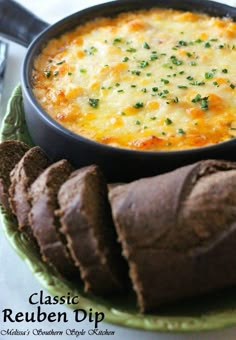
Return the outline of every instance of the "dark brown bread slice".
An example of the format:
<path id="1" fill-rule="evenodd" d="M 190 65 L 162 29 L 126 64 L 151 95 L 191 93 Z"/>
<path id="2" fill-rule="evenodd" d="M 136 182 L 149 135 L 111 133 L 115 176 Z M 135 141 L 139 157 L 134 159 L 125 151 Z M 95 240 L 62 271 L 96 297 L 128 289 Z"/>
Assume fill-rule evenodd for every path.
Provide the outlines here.
<path id="1" fill-rule="evenodd" d="M 27 234 L 31 236 L 31 229 L 29 225 L 29 220 L 28 216 L 31 208 L 28 192 L 32 184 L 36 179 L 43 171 L 49 164 L 49 160 L 44 152 L 40 147 L 36 146 L 27 151 L 20 161 L 15 167 L 12 171 L 10 177 L 11 181 L 11 185 L 9 190 L 10 198 L 9 200 L 12 211 L 16 215 L 18 222 L 19 229 L 26 232 Z"/>
<path id="2" fill-rule="evenodd" d="M 74 266 L 66 247 L 63 236 L 60 232 L 60 224 L 58 219 L 55 215 L 55 210 L 58 209 L 57 195 L 61 185 L 66 181 L 73 169 L 69 162 L 65 160 L 61 160 L 47 168 L 36 180 L 32 185 L 30 191 L 30 195 L 32 207 L 29 215 L 29 219 L 33 234 L 38 243 L 43 260 L 55 268 L 61 276 L 71 279 L 78 277 L 79 273 L 78 269 Z"/>
<path id="3" fill-rule="evenodd" d="M 129 184 L 114 188 L 110 193 L 110 198 L 114 220 L 119 238 L 123 248 L 123 253 L 129 263 L 130 275 L 134 289 L 137 294 L 139 307 L 142 312 L 154 310 L 161 304 L 192 296 L 198 295 L 236 284 L 236 258 L 235 254 L 236 244 L 236 163 L 217 161 L 203 161 L 160 176 L 140 180 Z"/>
<path id="4" fill-rule="evenodd" d="M 103 176 L 98 167 L 94 165 L 75 171 L 70 177 L 62 186 L 58 194 L 58 198 L 60 209 L 58 213 L 61 217 L 62 232 L 65 234 L 71 254 L 76 264 L 80 268 L 81 276 L 85 284 L 85 291 L 104 296 L 123 291 L 128 280 L 127 265 L 121 255 L 121 251 L 119 245 L 116 241 L 115 229 L 112 220 L 110 207 L 108 201 L 107 185 Z"/>
<path id="5" fill-rule="evenodd" d="M 10 210 L 9 201 L 8 203 L 9 195 L 8 191 L 10 184 L 10 174 L 12 170 L 15 166 L 20 160 L 22 158 L 26 151 L 28 151 L 30 147 L 24 143 L 19 141 L 13 140 L 9 140 L 1 143 L 0 146 L 0 203 L 6 210 Z"/>

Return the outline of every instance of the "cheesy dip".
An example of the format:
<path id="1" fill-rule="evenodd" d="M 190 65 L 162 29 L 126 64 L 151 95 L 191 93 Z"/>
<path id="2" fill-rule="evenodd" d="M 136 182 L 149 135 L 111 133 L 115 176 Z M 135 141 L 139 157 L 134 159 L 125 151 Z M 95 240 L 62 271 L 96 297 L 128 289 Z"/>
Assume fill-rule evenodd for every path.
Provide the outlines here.
<path id="1" fill-rule="evenodd" d="M 42 108 L 56 121 L 75 133 L 104 144 L 125 148 L 140 150 L 178 150 L 205 146 L 218 143 L 233 138 L 236 134 L 236 24 L 230 18 L 215 18 L 207 15 L 163 9 L 152 9 L 143 11 L 124 13 L 115 18 L 100 18 L 87 23 L 50 41 L 34 61 L 33 82 L 33 91 Z"/>

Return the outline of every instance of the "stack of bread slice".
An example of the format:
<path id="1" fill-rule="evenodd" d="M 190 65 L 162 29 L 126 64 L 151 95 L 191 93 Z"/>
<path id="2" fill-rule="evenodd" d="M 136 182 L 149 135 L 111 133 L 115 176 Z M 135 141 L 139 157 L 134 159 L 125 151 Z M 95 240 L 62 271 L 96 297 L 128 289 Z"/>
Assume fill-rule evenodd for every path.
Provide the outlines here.
<path id="1" fill-rule="evenodd" d="M 130 288 L 129 280 L 137 296 L 138 305 L 141 312 L 154 311 L 162 304 L 236 285 L 236 163 L 214 160 L 203 161 L 183 167 L 169 173 L 125 184 L 109 185 L 109 190 L 101 170 L 95 164 L 77 170 L 65 159 L 52 164 L 43 151 L 38 147 L 30 148 L 20 141 L 7 141 L 0 144 L 0 202 L 3 208 L 17 217 L 20 232 L 24 232 L 37 247 L 43 260 L 55 269 L 61 277 L 76 282 L 82 280 L 85 292 L 101 296 L 107 296 L 127 293 Z"/>

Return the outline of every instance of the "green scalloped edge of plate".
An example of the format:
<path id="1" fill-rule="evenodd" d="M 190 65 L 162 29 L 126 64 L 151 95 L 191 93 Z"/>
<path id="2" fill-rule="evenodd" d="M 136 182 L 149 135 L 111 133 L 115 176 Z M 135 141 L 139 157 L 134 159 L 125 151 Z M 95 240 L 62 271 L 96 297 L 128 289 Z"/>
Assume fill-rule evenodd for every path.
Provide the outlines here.
<path id="1" fill-rule="evenodd" d="M 209 296 L 203 296 L 199 298 L 167 306 L 162 308 L 155 314 L 142 314 L 138 312 L 134 296 L 130 295 L 123 298 L 114 298 L 107 300 L 91 296 L 86 296 L 82 290 L 82 284 L 73 285 L 57 276 L 57 274 L 42 261 L 38 253 L 27 238 L 17 228 L 17 222 L 15 218 L 1 209 L 0 212 L 0 221 L 6 236 L 9 241 L 18 254 L 24 260 L 45 289 L 53 295 L 65 295 L 70 291 L 72 295 L 79 295 L 79 304 L 72 307 L 88 309 L 91 308 L 95 311 L 101 311 L 105 313 L 105 322 L 132 328 L 140 329 L 148 331 L 177 332 L 187 332 L 206 331 L 220 329 L 230 326 L 236 325 L 236 289 L 231 289 Z M 19 85 L 14 91 L 9 101 L 6 114 L 2 123 L 0 134 L 1 141 L 12 139 L 20 140 L 30 145 L 33 145 L 25 123 L 21 88 Z"/>

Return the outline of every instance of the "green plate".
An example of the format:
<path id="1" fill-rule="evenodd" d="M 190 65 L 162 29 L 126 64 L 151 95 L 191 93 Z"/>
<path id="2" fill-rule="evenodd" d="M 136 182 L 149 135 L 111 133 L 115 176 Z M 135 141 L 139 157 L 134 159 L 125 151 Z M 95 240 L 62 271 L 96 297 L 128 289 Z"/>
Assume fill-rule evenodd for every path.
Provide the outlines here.
<path id="1" fill-rule="evenodd" d="M 145 330 L 154 331 L 184 332 L 213 330 L 222 328 L 236 324 L 236 291 L 232 289 L 213 295 L 190 300 L 177 304 L 162 308 L 155 314 L 140 314 L 136 306 L 136 300 L 132 294 L 123 298 L 106 300 L 91 296 L 86 296 L 82 290 L 82 285 L 73 285 L 59 278 L 42 260 L 29 241 L 17 229 L 17 223 L 15 219 L 12 215 L 6 213 L 2 210 L 0 213 L 0 221 L 4 229 L 6 236 L 16 251 L 29 266 L 36 277 L 47 290 L 53 295 L 67 295 L 68 291 L 75 295 L 79 295 L 80 301 L 77 307 L 86 309 L 93 308 L 93 310 L 102 311 L 105 313 L 105 321 L 111 323 L 133 328 L 137 328 Z M 2 124 L 1 135 L 1 140 L 15 139 L 20 140 L 32 145 L 27 129 L 24 118 L 24 113 L 22 105 L 22 99 L 21 88 L 17 87 L 11 97 L 8 106 L 6 115 Z"/>

